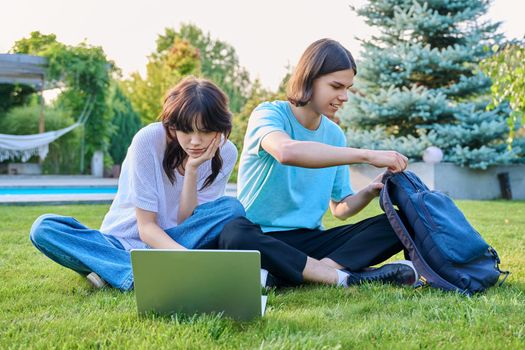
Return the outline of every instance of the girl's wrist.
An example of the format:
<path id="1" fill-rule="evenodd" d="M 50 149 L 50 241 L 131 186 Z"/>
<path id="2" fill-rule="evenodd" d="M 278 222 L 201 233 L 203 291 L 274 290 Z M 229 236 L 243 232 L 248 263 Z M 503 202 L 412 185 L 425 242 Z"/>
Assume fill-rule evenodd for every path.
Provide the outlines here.
<path id="1" fill-rule="evenodd" d="M 188 162 L 186 165 L 185 170 L 185 176 L 190 175 L 196 175 L 197 173 L 198 166 L 192 165 L 192 164 Z"/>

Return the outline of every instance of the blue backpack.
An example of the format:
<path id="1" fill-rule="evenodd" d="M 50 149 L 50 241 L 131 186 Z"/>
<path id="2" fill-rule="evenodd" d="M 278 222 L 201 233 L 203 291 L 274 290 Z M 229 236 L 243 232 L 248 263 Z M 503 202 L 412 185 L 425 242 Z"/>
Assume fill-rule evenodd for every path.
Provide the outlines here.
<path id="1" fill-rule="evenodd" d="M 380 194 L 380 205 L 385 212 L 393 229 L 399 238 L 416 269 L 421 276 L 418 286 L 428 285 L 447 291 L 455 291 L 468 295 L 483 291 L 497 283 L 501 274 L 505 274 L 502 284 L 508 275 L 509 271 L 501 271 L 499 267 L 500 261 L 497 253 L 469 223 L 462 213 L 448 196 L 438 191 L 432 191 L 413 173 L 409 171 L 398 173 L 387 172 L 383 178 L 384 186 Z"/>

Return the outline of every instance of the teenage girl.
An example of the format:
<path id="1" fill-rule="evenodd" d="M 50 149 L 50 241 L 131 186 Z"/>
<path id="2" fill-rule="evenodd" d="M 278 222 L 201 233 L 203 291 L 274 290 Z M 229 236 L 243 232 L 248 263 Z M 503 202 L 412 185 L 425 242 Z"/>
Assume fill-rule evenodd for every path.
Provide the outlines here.
<path id="1" fill-rule="evenodd" d="M 245 214 L 242 206 L 234 197 L 223 197 L 226 185 L 237 158 L 236 147 L 227 139 L 231 130 L 231 114 L 227 107 L 228 101 L 226 95 L 210 81 L 190 77 L 183 80 L 167 94 L 159 122 L 146 126 L 135 135 L 123 163 L 116 196 L 99 230 L 88 228 L 73 218 L 50 214 L 43 215 L 36 220 L 31 229 L 30 238 L 35 247 L 56 262 L 88 277 L 89 281 L 98 287 L 108 284 L 123 291 L 133 288 L 133 279 L 129 250 L 136 248 L 154 248 L 188 249 L 211 248 L 216 246 L 218 235 L 226 223 Z"/>
<path id="2" fill-rule="evenodd" d="M 339 126 L 330 120 L 348 99 L 348 91 L 353 85 L 357 69 L 351 53 L 335 40 L 323 39 L 312 43 L 303 54 L 288 83 L 287 100 L 261 103 L 253 112 L 250 117 L 240 161 L 238 197 L 246 210 L 246 217 L 238 218 L 227 224 L 219 238 L 219 249 L 254 249 L 260 251 L 262 267 L 270 272 L 277 284 L 296 285 L 306 281 L 346 286 L 367 281 L 379 281 L 400 284 L 413 284 L 418 277 L 410 262 L 402 261 L 385 265 L 377 269 L 366 268 L 382 262 L 401 250 L 402 246 L 384 214 L 360 222 L 324 230 L 320 221 L 328 208 L 336 218 L 344 220 L 358 213 L 378 195 L 382 186 L 380 176 L 359 192 L 354 192 L 350 187 L 349 164 L 366 163 L 396 172 L 403 171 L 407 166 L 407 158 L 396 151 L 376 151 L 346 147 L 345 135 Z"/>

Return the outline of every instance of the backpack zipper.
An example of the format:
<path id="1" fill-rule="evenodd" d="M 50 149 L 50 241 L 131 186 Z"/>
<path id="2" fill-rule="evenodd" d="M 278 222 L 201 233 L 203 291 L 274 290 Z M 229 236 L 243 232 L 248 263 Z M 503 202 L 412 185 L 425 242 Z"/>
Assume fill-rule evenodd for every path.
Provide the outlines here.
<path id="1" fill-rule="evenodd" d="M 428 209 L 424 203 L 423 197 L 428 193 L 427 191 L 423 192 L 420 192 L 418 191 L 417 197 L 419 205 L 422 209 L 424 212 L 425 217 L 434 230 L 438 231 L 438 228 L 428 210 Z"/>
<path id="2" fill-rule="evenodd" d="M 406 173 L 402 172 L 401 174 L 403 174 L 413 187 L 416 191 L 416 192 L 420 192 L 420 191 L 419 187 L 415 185 L 415 184 Z"/>

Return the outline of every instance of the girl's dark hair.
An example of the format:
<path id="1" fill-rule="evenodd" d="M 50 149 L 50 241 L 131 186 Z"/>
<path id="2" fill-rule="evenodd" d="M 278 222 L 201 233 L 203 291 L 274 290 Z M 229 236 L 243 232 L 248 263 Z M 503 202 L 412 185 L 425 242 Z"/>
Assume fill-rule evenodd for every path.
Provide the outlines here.
<path id="1" fill-rule="evenodd" d="M 351 53 L 338 42 L 330 39 L 320 39 L 311 44 L 305 51 L 301 57 L 297 66 L 294 70 L 287 84 L 287 99 L 294 105 L 298 107 L 306 105 L 311 100 L 313 93 L 313 84 L 314 80 L 323 75 L 342 70 L 351 69 L 357 74 L 357 69 L 355 61 Z"/>
<path id="2" fill-rule="evenodd" d="M 228 139 L 232 128 L 231 114 L 228 108 L 228 97 L 214 84 L 210 81 L 193 77 L 186 77 L 168 92 L 165 98 L 162 111 L 159 117 L 167 133 L 168 141 L 163 160 L 163 168 L 171 183 L 175 183 L 175 170 L 179 168 L 187 156 L 173 132 L 180 131 L 188 133 L 197 130 L 208 132 L 213 131 L 222 133 Z M 205 181 L 201 190 L 213 183 L 222 167 L 222 160 L 219 147 L 211 162 L 212 173 Z"/>

